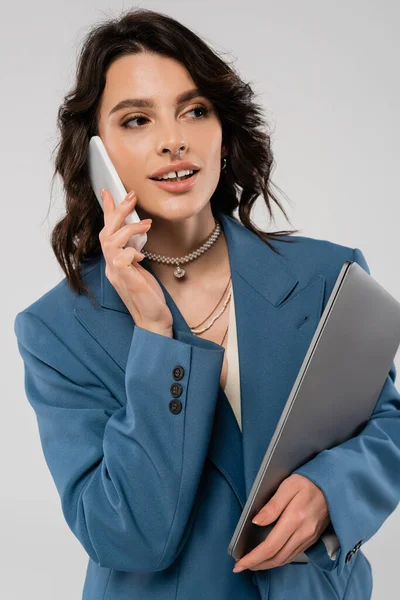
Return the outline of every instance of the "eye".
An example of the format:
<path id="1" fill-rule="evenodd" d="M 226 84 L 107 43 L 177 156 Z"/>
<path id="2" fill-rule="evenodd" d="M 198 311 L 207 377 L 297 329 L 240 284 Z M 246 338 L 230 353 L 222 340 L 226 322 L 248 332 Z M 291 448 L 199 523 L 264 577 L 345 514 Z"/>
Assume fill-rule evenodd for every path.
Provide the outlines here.
<path id="1" fill-rule="evenodd" d="M 131 128 L 138 128 L 136 127 L 128 127 L 128 123 L 132 122 L 133 121 L 142 120 L 147 121 L 149 120 L 145 117 L 141 116 L 136 116 L 138 117 L 132 117 L 121 123 L 121 126 L 128 129 Z"/>
<path id="2" fill-rule="evenodd" d="M 198 120 L 204 118 L 209 114 L 210 110 L 209 108 L 204 105 L 200 104 L 199 104 L 187 112 L 190 113 L 194 111 L 203 111 L 203 115 L 199 117 L 191 117 L 191 119 L 196 120 Z M 121 123 L 121 127 L 128 128 L 126 129 L 133 128 L 138 128 L 142 126 L 138 125 L 140 126 L 128 126 L 128 123 L 130 123 L 134 121 L 142 120 L 146 121 L 150 120 L 146 117 L 142 116 L 137 116 L 135 117 L 131 117 L 123 122 Z"/>
<path id="3" fill-rule="evenodd" d="M 203 111 L 205 117 L 209 113 L 209 109 L 205 106 L 201 104 L 198 105 L 194 107 L 189 111 L 187 112 L 192 112 L 198 110 Z M 201 116 L 200 118 L 202 118 Z"/>

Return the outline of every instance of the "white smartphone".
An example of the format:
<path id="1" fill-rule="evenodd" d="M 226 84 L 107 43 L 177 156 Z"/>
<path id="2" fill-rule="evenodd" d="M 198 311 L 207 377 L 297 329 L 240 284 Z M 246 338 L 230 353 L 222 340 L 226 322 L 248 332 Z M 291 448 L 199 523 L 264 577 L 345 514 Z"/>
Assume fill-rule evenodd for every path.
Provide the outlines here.
<path id="1" fill-rule="evenodd" d="M 100 193 L 101 188 L 108 190 L 112 193 L 116 207 L 124 200 L 128 192 L 125 188 L 112 162 L 100 137 L 98 136 L 92 136 L 89 142 L 88 159 L 89 176 L 92 188 L 102 209 L 104 210 Z M 141 251 L 147 240 L 147 234 L 146 232 L 133 235 L 128 241 L 126 245 Z M 140 219 L 135 209 L 124 219 L 124 224 L 139 222 Z"/>

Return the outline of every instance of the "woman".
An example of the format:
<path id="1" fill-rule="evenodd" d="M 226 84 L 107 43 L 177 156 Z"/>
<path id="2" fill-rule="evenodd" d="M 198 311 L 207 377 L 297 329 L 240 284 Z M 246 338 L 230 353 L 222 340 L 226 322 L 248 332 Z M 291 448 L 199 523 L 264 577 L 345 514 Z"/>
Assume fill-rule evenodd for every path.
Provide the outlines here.
<path id="1" fill-rule="evenodd" d="M 27 397 L 36 413 L 45 458 L 60 495 L 65 520 L 89 556 L 83 600 L 193 600 L 368 599 L 372 592 L 371 566 L 359 546 L 371 538 L 398 504 L 400 456 L 400 396 L 395 387 L 395 365 L 389 372 L 373 418 L 359 436 L 316 456 L 284 481 L 259 518 L 259 526 L 278 521 L 265 541 L 236 563 L 226 551 L 262 459 L 343 262 L 354 259 L 369 272 L 362 251 L 327 241 L 291 235 L 296 232 L 264 233 L 250 221 L 251 206 L 261 194 L 272 217 L 271 199 L 286 214 L 269 187 L 273 156 L 251 88 L 195 34 L 169 16 L 140 9 L 95 27 L 87 37 L 79 61 L 76 85 L 59 110 L 61 141 L 55 165 L 66 189 L 66 216 L 53 228 L 52 248 L 66 275 L 60 283 L 16 316 L 15 330 L 24 364 Z M 109 191 L 102 193 L 104 214 L 91 189 L 87 169 L 88 141 L 99 134 L 129 194 L 117 208 Z M 126 244 L 131 236 L 146 230 L 148 238 L 141 254 Z M 160 184 L 155 179 L 178 171 L 188 182 Z M 135 208 L 143 222 L 124 225 L 124 219 Z M 240 221 L 231 216 L 238 206 Z"/>

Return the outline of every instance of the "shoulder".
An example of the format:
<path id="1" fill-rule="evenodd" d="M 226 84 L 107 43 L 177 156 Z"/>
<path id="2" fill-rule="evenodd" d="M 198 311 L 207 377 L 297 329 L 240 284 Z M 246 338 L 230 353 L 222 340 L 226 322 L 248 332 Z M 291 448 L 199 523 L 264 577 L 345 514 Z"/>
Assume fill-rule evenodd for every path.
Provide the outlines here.
<path id="1" fill-rule="evenodd" d="M 282 256 L 284 260 L 288 260 L 299 268 L 322 270 L 329 269 L 337 260 L 340 264 L 347 260 L 363 263 L 362 266 L 366 266 L 364 255 L 360 249 L 335 242 L 331 240 L 307 236 L 291 235 L 283 235 L 272 242 L 274 246 Z"/>
<path id="2" fill-rule="evenodd" d="M 17 313 L 14 322 L 14 330 L 18 337 L 22 324 L 31 323 L 38 324 L 42 323 L 46 325 L 50 328 L 57 323 L 57 330 L 63 329 L 67 330 L 75 325 L 74 309 L 77 304 L 91 304 L 90 298 L 85 294 L 78 295 L 71 287 L 68 282 L 65 276 L 64 278 L 34 301 Z M 91 291 L 96 292 L 100 280 L 99 271 L 101 256 L 99 256 L 81 265 L 81 273 L 84 283 L 88 286 Z"/>
<path id="3" fill-rule="evenodd" d="M 273 246 L 279 253 L 281 259 L 286 266 L 295 273 L 300 280 L 309 281 L 319 275 L 324 276 L 327 281 L 333 285 L 345 261 L 352 261 L 356 262 L 365 270 L 369 273 L 369 267 L 362 251 L 358 248 L 335 242 L 331 240 L 307 236 L 291 235 L 280 236 L 280 237 L 273 241 Z"/>
<path id="4" fill-rule="evenodd" d="M 342 266 L 344 261 L 354 261 L 359 263 L 364 269 L 368 270 L 368 266 L 362 251 L 355 247 L 339 243 L 329 239 L 316 237 L 291 234 L 273 236 L 270 232 L 267 242 L 276 252 L 275 254 L 288 269 L 296 272 L 297 277 L 305 276 L 306 278 L 314 273 L 325 275 L 332 271 L 337 271 L 337 266 Z M 228 219 L 241 227 L 240 232 L 244 229 L 247 235 L 254 236 L 263 244 L 258 235 L 235 217 L 228 216 Z"/>
<path id="5" fill-rule="evenodd" d="M 346 245 L 340 244 L 331 240 L 307 236 L 293 235 L 279 236 L 273 243 L 278 252 L 294 263 L 297 263 L 316 268 L 330 262 L 333 259 L 342 260 L 353 260 L 354 252 L 354 248 Z"/>

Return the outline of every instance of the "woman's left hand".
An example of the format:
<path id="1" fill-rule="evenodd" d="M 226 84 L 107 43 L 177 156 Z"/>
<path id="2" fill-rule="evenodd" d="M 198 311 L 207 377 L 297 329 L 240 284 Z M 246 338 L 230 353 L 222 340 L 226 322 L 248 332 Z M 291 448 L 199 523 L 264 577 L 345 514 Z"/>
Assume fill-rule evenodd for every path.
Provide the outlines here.
<path id="1" fill-rule="evenodd" d="M 249 553 L 236 562 L 233 572 L 238 572 L 245 569 L 249 569 L 253 571 L 278 567 L 290 562 L 298 555 L 317 541 L 330 522 L 330 517 L 325 497 L 320 488 L 307 478 L 298 474 L 293 474 L 282 482 L 274 495 L 254 518 L 259 526 L 267 525 L 279 519 L 263 542 L 256 547 Z"/>

